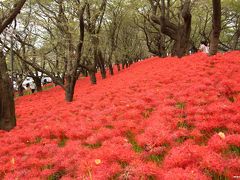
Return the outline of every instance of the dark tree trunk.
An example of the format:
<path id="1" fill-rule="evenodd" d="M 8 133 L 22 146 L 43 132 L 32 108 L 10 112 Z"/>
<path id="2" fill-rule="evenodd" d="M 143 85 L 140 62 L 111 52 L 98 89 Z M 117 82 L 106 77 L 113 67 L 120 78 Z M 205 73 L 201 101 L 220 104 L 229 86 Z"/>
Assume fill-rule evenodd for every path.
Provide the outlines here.
<path id="1" fill-rule="evenodd" d="M 119 63 L 117 63 L 117 67 L 118 71 L 121 71 L 121 67 Z"/>
<path id="2" fill-rule="evenodd" d="M 183 33 L 182 29 L 180 29 L 178 30 L 182 32 L 179 32 L 177 40 L 176 40 L 172 49 L 172 56 L 174 56 L 183 57 L 188 51 L 189 47 L 190 43 L 189 45 L 189 39 L 190 31 L 186 32 L 185 30 Z"/>
<path id="3" fill-rule="evenodd" d="M 0 35 L 8 25 L 12 23 L 12 22 L 15 18 L 20 12 L 21 8 L 22 8 L 26 1 L 27 0 L 19 0 L 18 2 L 13 5 L 14 9 L 12 9 L 8 15 L 7 14 L 6 18 L 0 19 Z"/>
<path id="4" fill-rule="evenodd" d="M 133 62 L 136 63 L 139 61 L 139 58 L 136 59 L 135 58 Z M 140 58 L 141 60 L 141 57 Z"/>
<path id="5" fill-rule="evenodd" d="M 82 71 L 84 72 L 84 76 L 87 77 L 88 77 L 88 71 L 86 70 Z"/>
<path id="6" fill-rule="evenodd" d="M 109 62 L 108 67 L 109 67 L 109 71 L 110 75 L 114 75 L 113 67 L 111 63 L 112 62 Z"/>
<path id="7" fill-rule="evenodd" d="M 67 102 L 71 102 L 73 101 L 74 91 L 75 86 L 77 78 L 76 80 L 76 76 L 72 75 L 68 75 L 66 76 L 65 89 L 65 99 Z"/>
<path id="8" fill-rule="evenodd" d="M 126 62 L 125 65 L 126 63 L 126 68 L 130 67 L 129 66 L 129 65 L 128 61 L 124 61 Z"/>
<path id="9" fill-rule="evenodd" d="M 111 59 L 112 61 L 113 51 L 111 51 L 111 52 L 108 59 L 108 66 L 110 75 L 114 75 L 113 67 L 112 64 Z"/>
<path id="10" fill-rule="evenodd" d="M 211 55 L 215 55 L 217 53 L 218 49 L 219 40 L 221 29 L 221 0 L 212 0 L 213 9 L 212 26 L 212 31 L 210 43 L 210 50 L 209 54 Z"/>
<path id="11" fill-rule="evenodd" d="M 146 40 L 146 44 L 148 48 L 149 52 L 160 57 L 165 57 L 166 55 L 166 51 L 165 44 L 166 44 L 165 40 L 164 35 L 163 36 L 160 29 L 156 37 L 150 37 L 153 36 L 152 33 L 150 33 L 148 32 L 146 26 L 145 28 L 146 24 L 143 28 L 143 31 L 145 35 Z"/>
<path id="12" fill-rule="evenodd" d="M 106 79 L 106 72 L 104 59 L 102 55 L 102 53 L 99 49 L 98 51 L 98 55 L 97 60 L 98 58 L 98 65 L 99 65 L 102 78 L 102 79 Z"/>
<path id="13" fill-rule="evenodd" d="M 125 69 L 125 62 L 123 60 L 122 65 L 122 69 Z"/>
<path id="14" fill-rule="evenodd" d="M 133 61 L 131 60 L 129 60 L 129 68 L 133 63 Z"/>
<path id="15" fill-rule="evenodd" d="M 65 100 L 68 102 L 72 102 L 73 100 L 74 92 L 70 87 L 67 87 L 66 91 L 65 89 Z"/>
<path id="16" fill-rule="evenodd" d="M 36 85 L 37 91 L 37 92 L 41 92 L 42 90 L 41 82 L 41 78 L 39 77 L 33 77 L 33 79 Z"/>
<path id="17" fill-rule="evenodd" d="M 192 15 L 191 17 L 190 7 L 191 1 L 189 0 L 185 0 L 182 6 L 181 14 L 182 20 L 183 18 L 183 23 L 175 24 L 171 21 L 168 15 L 166 17 L 165 12 L 166 10 L 165 5 L 165 1 L 163 0 L 161 2 L 161 14 L 160 18 L 156 16 L 156 14 L 154 11 L 152 17 L 151 16 L 152 21 L 160 25 L 161 27 L 161 32 L 166 35 L 170 37 L 174 41 L 174 45 L 172 51 L 172 55 L 175 56 L 181 57 L 185 55 L 188 49 L 190 41 L 191 25 Z M 167 7 L 167 13 L 169 13 L 169 9 Z"/>
<path id="18" fill-rule="evenodd" d="M 6 130 L 8 131 L 15 127 L 16 125 L 15 108 L 14 101 L 13 88 L 11 83 L 10 82 L 9 76 L 7 72 L 7 68 L 5 58 L 2 51 L 0 51 L 0 129 Z M 26 1 L 27 0 L 19 0 L 18 2 L 13 5 L 13 9 L 4 17 L 0 19 L 0 35 L 8 25 L 12 23 L 12 22 L 20 12 L 21 8 L 22 8 Z"/>
<path id="19" fill-rule="evenodd" d="M 87 72 L 89 72 L 89 73 L 91 84 L 96 84 L 97 83 L 95 71 L 91 71 L 93 70 Z"/>
<path id="20" fill-rule="evenodd" d="M 178 27 L 178 28 L 176 31 L 176 37 L 174 45 L 172 52 L 172 56 L 176 56 L 175 55 L 179 57 L 183 57 L 188 51 L 190 44 L 191 25 L 192 15 L 191 17 L 190 8 L 190 1 L 184 4 L 182 11 L 182 17 L 184 21 L 184 23 Z"/>
<path id="21" fill-rule="evenodd" d="M 106 79 L 106 70 L 104 65 L 100 67 L 100 68 L 102 79 Z"/>
<path id="22" fill-rule="evenodd" d="M 15 127 L 16 126 L 15 107 L 14 103 L 13 86 L 12 87 L 11 81 L 7 72 L 7 68 L 4 55 L 3 56 L 3 52 L 0 51 L 0 129 L 4 130 L 9 131 Z"/>
<path id="23" fill-rule="evenodd" d="M 20 85 L 19 83 L 18 88 L 18 94 L 19 96 L 23 96 L 24 94 L 24 88 L 21 83 Z"/>

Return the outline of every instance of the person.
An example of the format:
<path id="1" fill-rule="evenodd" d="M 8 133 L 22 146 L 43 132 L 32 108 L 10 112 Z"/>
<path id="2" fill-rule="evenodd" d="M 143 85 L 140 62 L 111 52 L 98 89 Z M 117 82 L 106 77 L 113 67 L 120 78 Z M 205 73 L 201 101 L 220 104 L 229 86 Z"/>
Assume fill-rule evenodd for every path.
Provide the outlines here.
<path id="1" fill-rule="evenodd" d="M 208 42 L 206 48 L 206 53 L 209 54 L 209 51 L 210 47 Z"/>
<path id="2" fill-rule="evenodd" d="M 207 54 L 209 53 L 209 47 L 207 42 L 205 41 L 201 41 L 200 48 L 199 46 L 199 51 Z"/>
<path id="3" fill-rule="evenodd" d="M 30 89 L 30 84 L 28 82 L 26 85 L 26 90 Z"/>
<path id="4" fill-rule="evenodd" d="M 190 54 L 196 53 L 198 50 L 195 46 L 196 45 L 192 45 L 191 49 L 189 51 Z"/>
<path id="5" fill-rule="evenodd" d="M 22 84 L 20 83 L 17 88 L 18 94 L 19 96 L 23 96 L 24 94 L 24 90 L 25 90 Z"/>
<path id="6" fill-rule="evenodd" d="M 36 88 L 36 85 L 33 80 L 30 85 L 30 90 L 31 88 L 32 93 L 34 93 Z"/>
<path id="7" fill-rule="evenodd" d="M 30 83 L 27 83 L 26 86 L 27 93 L 25 94 L 30 94 Z"/>
<path id="8" fill-rule="evenodd" d="M 46 78 L 45 80 L 44 78 L 43 85 L 46 85 L 48 83 Z"/>

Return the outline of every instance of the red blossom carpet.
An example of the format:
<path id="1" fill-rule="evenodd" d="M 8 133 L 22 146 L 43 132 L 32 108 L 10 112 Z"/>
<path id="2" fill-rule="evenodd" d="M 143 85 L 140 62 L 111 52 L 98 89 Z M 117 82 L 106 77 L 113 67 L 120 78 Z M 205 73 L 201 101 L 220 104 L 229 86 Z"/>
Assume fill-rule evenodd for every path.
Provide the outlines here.
<path id="1" fill-rule="evenodd" d="M 68 104 L 64 100 L 64 93 L 59 87 L 40 93 L 23 97 L 16 100 L 17 127 L 9 133 L 0 131 L 0 179 L 94 179 L 98 180 L 111 179 L 198 179 L 227 178 L 231 179 L 235 176 L 240 176 L 240 51 L 209 57 L 200 53 L 180 59 L 176 58 L 151 58 L 133 65 L 128 69 L 123 70 L 111 77 L 101 81 L 99 76 L 98 85 L 91 86 L 88 78 L 79 80 L 76 86 L 74 102 Z"/>

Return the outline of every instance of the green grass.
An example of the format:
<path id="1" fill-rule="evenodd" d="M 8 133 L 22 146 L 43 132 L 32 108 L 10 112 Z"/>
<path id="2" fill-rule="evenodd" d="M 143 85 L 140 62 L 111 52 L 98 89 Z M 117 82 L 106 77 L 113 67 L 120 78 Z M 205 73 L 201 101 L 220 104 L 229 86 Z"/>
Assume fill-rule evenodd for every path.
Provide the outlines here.
<path id="1" fill-rule="evenodd" d="M 164 159 L 165 155 L 165 153 L 160 153 L 162 154 L 152 154 L 147 157 L 147 160 L 150 161 L 154 162 L 159 165 L 160 164 L 161 164 Z"/>
<path id="2" fill-rule="evenodd" d="M 130 164 L 126 161 L 119 160 L 117 161 L 119 165 L 120 165 L 122 169 L 124 169 Z"/>
<path id="3" fill-rule="evenodd" d="M 183 113 L 182 113 L 178 115 L 178 118 L 181 119 L 186 119 L 187 118 L 187 114 Z"/>
<path id="4" fill-rule="evenodd" d="M 48 180 L 60 180 L 66 173 L 66 171 L 64 170 L 60 170 L 54 173 L 48 177 Z"/>
<path id="5" fill-rule="evenodd" d="M 147 178 L 147 180 L 157 180 L 156 176 L 154 175 L 148 175 Z"/>
<path id="6" fill-rule="evenodd" d="M 226 132 L 229 130 L 224 126 L 219 126 L 221 127 L 216 127 L 212 129 L 212 131 L 217 133 L 222 132 Z"/>
<path id="7" fill-rule="evenodd" d="M 138 144 L 135 139 L 135 135 L 130 131 L 127 131 L 126 133 L 126 137 L 131 145 L 132 145 L 132 149 L 136 152 L 139 153 L 143 151 L 143 148 L 140 146 Z"/>
<path id="8" fill-rule="evenodd" d="M 200 130 L 201 134 L 203 135 L 201 139 L 202 139 L 201 143 L 198 145 L 206 145 L 208 141 L 213 135 L 213 134 L 221 132 L 225 133 L 229 130 L 224 126 L 218 126 L 220 127 L 215 127 L 209 130 Z"/>
<path id="9" fill-rule="evenodd" d="M 55 166 L 51 164 L 46 164 L 48 165 L 43 165 L 41 168 L 42 171 L 47 169 L 51 169 Z"/>
<path id="10" fill-rule="evenodd" d="M 110 129 L 114 129 L 114 126 L 110 125 L 106 125 L 105 128 Z"/>
<path id="11" fill-rule="evenodd" d="M 141 113 L 142 115 L 145 119 L 149 118 L 151 114 L 154 110 L 154 108 L 148 108 L 146 109 Z"/>
<path id="12" fill-rule="evenodd" d="M 186 103 L 184 102 L 177 102 L 175 106 L 177 109 L 181 109 L 181 110 L 185 109 L 186 105 Z"/>
<path id="13" fill-rule="evenodd" d="M 41 143 L 42 139 L 41 137 L 37 137 L 32 141 L 27 141 L 25 144 L 29 146 L 34 144 L 38 144 Z"/>
<path id="14" fill-rule="evenodd" d="M 101 147 L 102 145 L 102 143 L 100 142 L 96 142 L 98 143 L 92 144 L 85 143 L 82 145 L 91 149 L 96 149 Z"/>
<path id="15" fill-rule="evenodd" d="M 229 178 L 223 174 L 221 174 L 212 170 L 208 169 L 206 169 L 204 170 L 207 176 L 211 177 L 212 180 L 229 180 Z"/>
<path id="16" fill-rule="evenodd" d="M 52 84 L 47 86 L 42 86 L 42 91 L 46 91 L 55 87 L 55 86 L 56 85 Z M 29 90 L 24 90 L 23 92 L 23 96 L 29 95 L 33 93 Z M 14 95 L 15 100 L 16 99 L 22 96 L 19 96 L 18 92 L 17 91 Z M 35 93 L 37 93 L 36 90 Z"/>
<path id="17" fill-rule="evenodd" d="M 240 146 L 232 145 L 230 145 L 228 151 L 229 152 L 234 154 L 238 156 L 240 156 Z"/>
<path id="18" fill-rule="evenodd" d="M 29 95 L 33 93 L 29 90 L 24 90 L 23 92 L 23 96 Z M 16 99 L 20 97 L 22 96 L 19 96 L 19 93 L 17 91 L 14 95 L 14 99 Z"/>
<path id="19" fill-rule="evenodd" d="M 114 174 L 114 175 L 107 179 L 112 180 L 116 180 L 120 179 L 120 176 L 126 171 L 124 169 L 130 164 L 126 161 L 121 160 L 117 160 L 117 162 L 121 167 L 123 170 Z"/>
<path id="20" fill-rule="evenodd" d="M 206 130 L 200 130 L 201 134 L 202 134 L 201 141 L 200 143 L 199 141 L 199 145 L 206 145 L 207 144 L 209 139 L 211 138 L 212 134 L 212 133 Z"/>
<path id="21" fill-rule="evenodd" d="M 43 92 L 44 91 L 48 90 L 56 86 L 53 84 L 50 85 L 44 86 L 42 88 Z"/>
<path id="22" fill-rule="evenodd" d="M 161 144 L 162 148 L 163 147 L 169 148 L 170 146 L 170 144 L 166 142 L 166 143 Z"/>
<path id="23" fill-rule="evenodd" d="M 174 141 L 177 142 L 181 144 L 187 140 L 190 139 L 194 139 L 194 137 L 192 136 L 181 136 L 179 137 Z"/>
<path id="24" fill-rule="evenodd" d="M 182 121 L 179 121 L 177 125 L 178 128 L 184 128 L 188 130 L 190 130 L 194 129 L 194 126 L 189 124 L 186 120 Z"/>
<path id="25" fill-rule="evenodd" d="M 119 180 L 119 179 L 123 172 L 119 172 L 115 173 L 112 177 L 108 178 L 108 180 Z"/>
<path id="26" fill-rule="evenodd" d="M 66 144 L 68 140 L 68 138 L 64 135 L 62 135 L 58 142 L 58 146 L 60 147 L 64 147 Z"/>
<path id="27" fill-rule="evenodd" d="M 34 144 L 39 144 L 42 140 L 42 138 L 40 137 L 36 137 L 35 140 Z"/>

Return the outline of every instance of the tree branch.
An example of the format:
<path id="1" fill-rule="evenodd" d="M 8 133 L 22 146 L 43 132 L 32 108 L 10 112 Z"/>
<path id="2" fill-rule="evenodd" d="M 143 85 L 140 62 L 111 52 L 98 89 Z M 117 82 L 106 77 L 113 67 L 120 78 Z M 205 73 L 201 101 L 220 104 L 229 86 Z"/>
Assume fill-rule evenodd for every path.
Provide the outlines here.
<path id="1" fill-rule="evenodd" d="M 6 27 L 10 24 L 12 23 L 12 22 L 20 12 L 21 8 L 22 8 L 26 1 L 27 0 L 21 0 L 15 4 L 14 5 L 14 9 L 11 10 L 7 16 L 8 17 L 2 20 L 1 18 L 0 25 L 0 35 Z"/>

